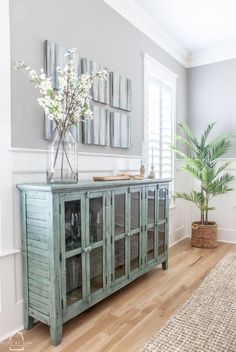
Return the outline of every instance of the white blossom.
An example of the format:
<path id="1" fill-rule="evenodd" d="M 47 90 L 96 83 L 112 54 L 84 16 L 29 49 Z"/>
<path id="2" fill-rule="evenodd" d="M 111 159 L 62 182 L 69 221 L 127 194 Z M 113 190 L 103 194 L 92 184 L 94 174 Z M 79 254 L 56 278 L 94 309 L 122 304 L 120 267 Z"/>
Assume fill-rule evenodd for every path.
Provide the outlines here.
<path id="1" fill-rule="evenodd" d="M 96 73 L 77 75 L 74 70 L 74 61 L 73 57 L 77 53 L 77 49 L 73 48 L 67 52 L 68 60 L 67 65 L 62 69 L 59 65 L 56 69 L 58 77 L 59 87 L 58 91 L 54 91 L 52 84 L 52 77 L 46 77 L 46 75 L 42 68 L 39 73 L 32 69 L 22 61 L 18 61 L 14 66 L 15 69 L 23 68 L 27 71 L 31 82 L 35 83 L 35 87 L 39 89 L 40 96 L 38 100 L 39 105 L 43 107 L 46 115 L 49 119 L 54 121 L 59 129 L 66 129 L 72 126 L 77 125 L 79 121 L 84 121 L 89 118 L 93 118 L 91 107 L 91 102 L 92 98 L 90 92 L 94 80 L 99 79 L 107 79 L 107 71 L 100 71 Z"/>

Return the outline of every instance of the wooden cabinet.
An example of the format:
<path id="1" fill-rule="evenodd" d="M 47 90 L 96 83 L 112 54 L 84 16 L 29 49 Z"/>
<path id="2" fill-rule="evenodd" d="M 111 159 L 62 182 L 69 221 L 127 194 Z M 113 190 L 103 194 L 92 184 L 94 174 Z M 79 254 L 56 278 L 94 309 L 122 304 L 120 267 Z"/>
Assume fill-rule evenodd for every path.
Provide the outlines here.
<path id="1" fill-rule="evenodd" d="M 60 343 L 62 336 L 62 327 L 64 323 L 129 283 L 158 264 L 162 263 L 163 269 L 167 269 L 168 257 L 168 206 L 169 202 L 168 191 L 169 180 L 143 180 L 143 181 L 88 182 L 83 181 L 75 185 L 22 184 L 17 186 L 21 190 L 22 210 L 22 246 L 24 277 L 24 324 L 26 329 L 30 329 L 35 318 L 49 325 L 52 343 L 56 345 Z"/>

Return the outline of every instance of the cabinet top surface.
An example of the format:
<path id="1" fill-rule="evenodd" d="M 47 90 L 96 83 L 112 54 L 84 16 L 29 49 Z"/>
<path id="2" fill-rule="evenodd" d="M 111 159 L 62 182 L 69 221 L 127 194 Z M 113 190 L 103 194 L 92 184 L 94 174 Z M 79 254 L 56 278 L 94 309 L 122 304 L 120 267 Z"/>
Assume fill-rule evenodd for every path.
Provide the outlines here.
<path id="1" fill-rule="evenodd" d="M 169 178 L 164 179 L 152 179 L 136 180 L 132 180 L 106 181 L 98 181 L 86 180 L 80 181 L 75 184 L 65 184 L 57 183 L 53 184 L 41 183 L 19 184 L 17 186 L 18 189 L 23 190 L 30 190 L 50 192 L 56 193 L 59 192 L 68 192 L 84 190 L 91 189 L 103 189 L 121 187 L 134 186 L 151 185 L 157 183 L 168 183 L 173 180 Z"/>

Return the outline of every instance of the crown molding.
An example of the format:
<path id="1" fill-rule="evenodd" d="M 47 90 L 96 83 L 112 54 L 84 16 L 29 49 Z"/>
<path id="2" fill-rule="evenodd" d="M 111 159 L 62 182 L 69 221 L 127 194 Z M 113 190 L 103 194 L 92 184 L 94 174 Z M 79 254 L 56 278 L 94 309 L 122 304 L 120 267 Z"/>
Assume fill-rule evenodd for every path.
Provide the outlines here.
<path id="1" fill-rule="evenodd" d="M 137 3 L 134 5 L 127 0 L 102 0 L 108 5 L 143 33 L 146 35 L 171 56 L 187 68 L 195 67 L 236 58 L 236 44 L 232 45 L 215 47 L 215 48 L 208 49 L 198 52 L 194 52 L 191 54 L 181 45 L 176 43 L 176 40 L 167 35 L 162 27 L 156 23 L 150 15 L 146 12 L 144 8 Z"/>
<path id="2" fill-rule="evenodd" d="M 151 39 L 165 51 L 184 66 L 187 66 L 188 58 L 188 53 L 186 49 L 180 45 L 175 43 L 177 42 L 169 37 L 159 25 L 148 15 L 140 5 L 136 4 L 133 6 L 129 1 L 121 0 L 102 0 L 117 12 L 128 21 Z"/>
<path id="3" fill-rule="evenodd" d="M 153 76 L 160 78 L 160 77 L 170 84 L 171 84 L 174 86 L 176 85 L 176 81 L 178 77 L 178 75 L 169 69 L 165 66 L 160 63 L 155 59 L 147 54 L 145 54 L 144 57 L 144 70 L 148 73 L 149 73 Z"/>
<path id="4" fill-rule="evenodd" d="M 195 67 L 209 64 L 219 62 L 236 58 L 236 44 L 231 45 L 215 47 L 216 48 L 207 49 L 203 51 L 199 52 L 196 52 L 189 56 L 188 62 L 187 63 L 187 67 L 192 68 L 190 67 Z"/>

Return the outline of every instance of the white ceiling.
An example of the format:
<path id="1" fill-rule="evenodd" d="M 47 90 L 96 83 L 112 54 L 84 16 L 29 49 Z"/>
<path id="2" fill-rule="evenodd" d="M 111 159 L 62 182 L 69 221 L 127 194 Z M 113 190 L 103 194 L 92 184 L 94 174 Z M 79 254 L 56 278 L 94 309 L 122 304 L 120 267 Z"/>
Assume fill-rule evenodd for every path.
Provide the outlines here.
<path id="1" fill-rule="evenodd" d="M 179 61 L 188 66 L 195 66 L 236 57 L 236 0 L 103 0 L 107 3 L 137 27 L 154 40 Z"/>

